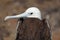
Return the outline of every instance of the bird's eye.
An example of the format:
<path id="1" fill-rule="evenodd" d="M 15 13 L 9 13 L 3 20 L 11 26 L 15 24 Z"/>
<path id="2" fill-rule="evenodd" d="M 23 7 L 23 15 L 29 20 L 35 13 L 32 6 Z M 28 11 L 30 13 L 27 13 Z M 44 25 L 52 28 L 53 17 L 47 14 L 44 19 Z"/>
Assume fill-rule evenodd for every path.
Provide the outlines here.
<path id="1" fill-rule="evenodd" d="M 34 13 L 29 13 L 32 15 Z"/>

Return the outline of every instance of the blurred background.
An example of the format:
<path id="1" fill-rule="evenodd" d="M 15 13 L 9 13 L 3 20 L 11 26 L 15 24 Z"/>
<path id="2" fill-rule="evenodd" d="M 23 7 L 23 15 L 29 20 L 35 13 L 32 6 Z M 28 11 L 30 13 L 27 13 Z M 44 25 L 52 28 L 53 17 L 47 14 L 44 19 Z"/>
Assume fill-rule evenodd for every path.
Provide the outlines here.
<path id="1" fill-rule="evenodd" d="M 4 22 L 4 18 L 9 15 L 14 15 L 22 13 L 28 8 L 31 7 L 35 7 L 39 8 L 42 14 L 42 18 L 47 18 L 48 17 L 47 21 L 48 21 L 51 28 L 52 34 L 52 40 L 60 40 L 60 0 L 0 0 L 0 40 L 15 40 L 16 36 L 16 29 L 17 23 L 17 19 L 13 19 L 9 20 L 6 22 Z"/>

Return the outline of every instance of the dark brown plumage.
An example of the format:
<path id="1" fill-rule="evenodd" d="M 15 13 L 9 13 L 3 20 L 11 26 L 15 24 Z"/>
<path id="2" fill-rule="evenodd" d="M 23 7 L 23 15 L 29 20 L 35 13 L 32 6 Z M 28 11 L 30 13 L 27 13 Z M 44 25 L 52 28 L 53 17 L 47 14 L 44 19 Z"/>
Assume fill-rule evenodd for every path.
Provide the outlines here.
<path id="1" fill-rule="evenodd" d="M 45 19 L 41 20 L 40 20 L 36 18 L 25 18 L 27 19 L 23 19 L 19 20 L 19 25 L 17 31 L 17 33 L 16 40 L 51 40 L 50 28 L 47 26 L 47 23 Z"/>

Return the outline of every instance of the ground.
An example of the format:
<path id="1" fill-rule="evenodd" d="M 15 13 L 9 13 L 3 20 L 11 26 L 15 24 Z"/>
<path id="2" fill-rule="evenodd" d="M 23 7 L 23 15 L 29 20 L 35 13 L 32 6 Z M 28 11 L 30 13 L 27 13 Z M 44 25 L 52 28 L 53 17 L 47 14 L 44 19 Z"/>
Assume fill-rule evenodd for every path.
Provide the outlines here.
<path id="1" fill-rule="evenodd" d="M 4 20 L 4 18 L 9 15 L 14 15 L 22 13 L 28 8 L 34 6 L 39 8 L 42 14 L 42 18 L 47 18 L 47 22 L 48 21 L 51 28 L 52 35 L 52 39 L 55 40 L 60 40 L 60 0 L 0 0 L 0 40 L 15 40 L 16 34 L 16 33 L 17 19 L 8 20 L 6 23 Z"/>

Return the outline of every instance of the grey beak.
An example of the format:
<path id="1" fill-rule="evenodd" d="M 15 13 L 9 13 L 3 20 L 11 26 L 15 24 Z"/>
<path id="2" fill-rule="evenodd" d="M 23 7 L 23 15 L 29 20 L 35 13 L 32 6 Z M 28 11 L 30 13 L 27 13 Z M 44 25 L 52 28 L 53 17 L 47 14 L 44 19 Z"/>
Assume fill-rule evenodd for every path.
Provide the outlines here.
<path id="1" fill-rule="evenodd" d="M 22 17 L 26 17 L 30 15 L 27 13 L 23 13 L 18 15 L 12 16 L 6 16 L 4 20 L 5 21 L 9 19 L 15 19 L 16 18 L 17 19 Z"/>

